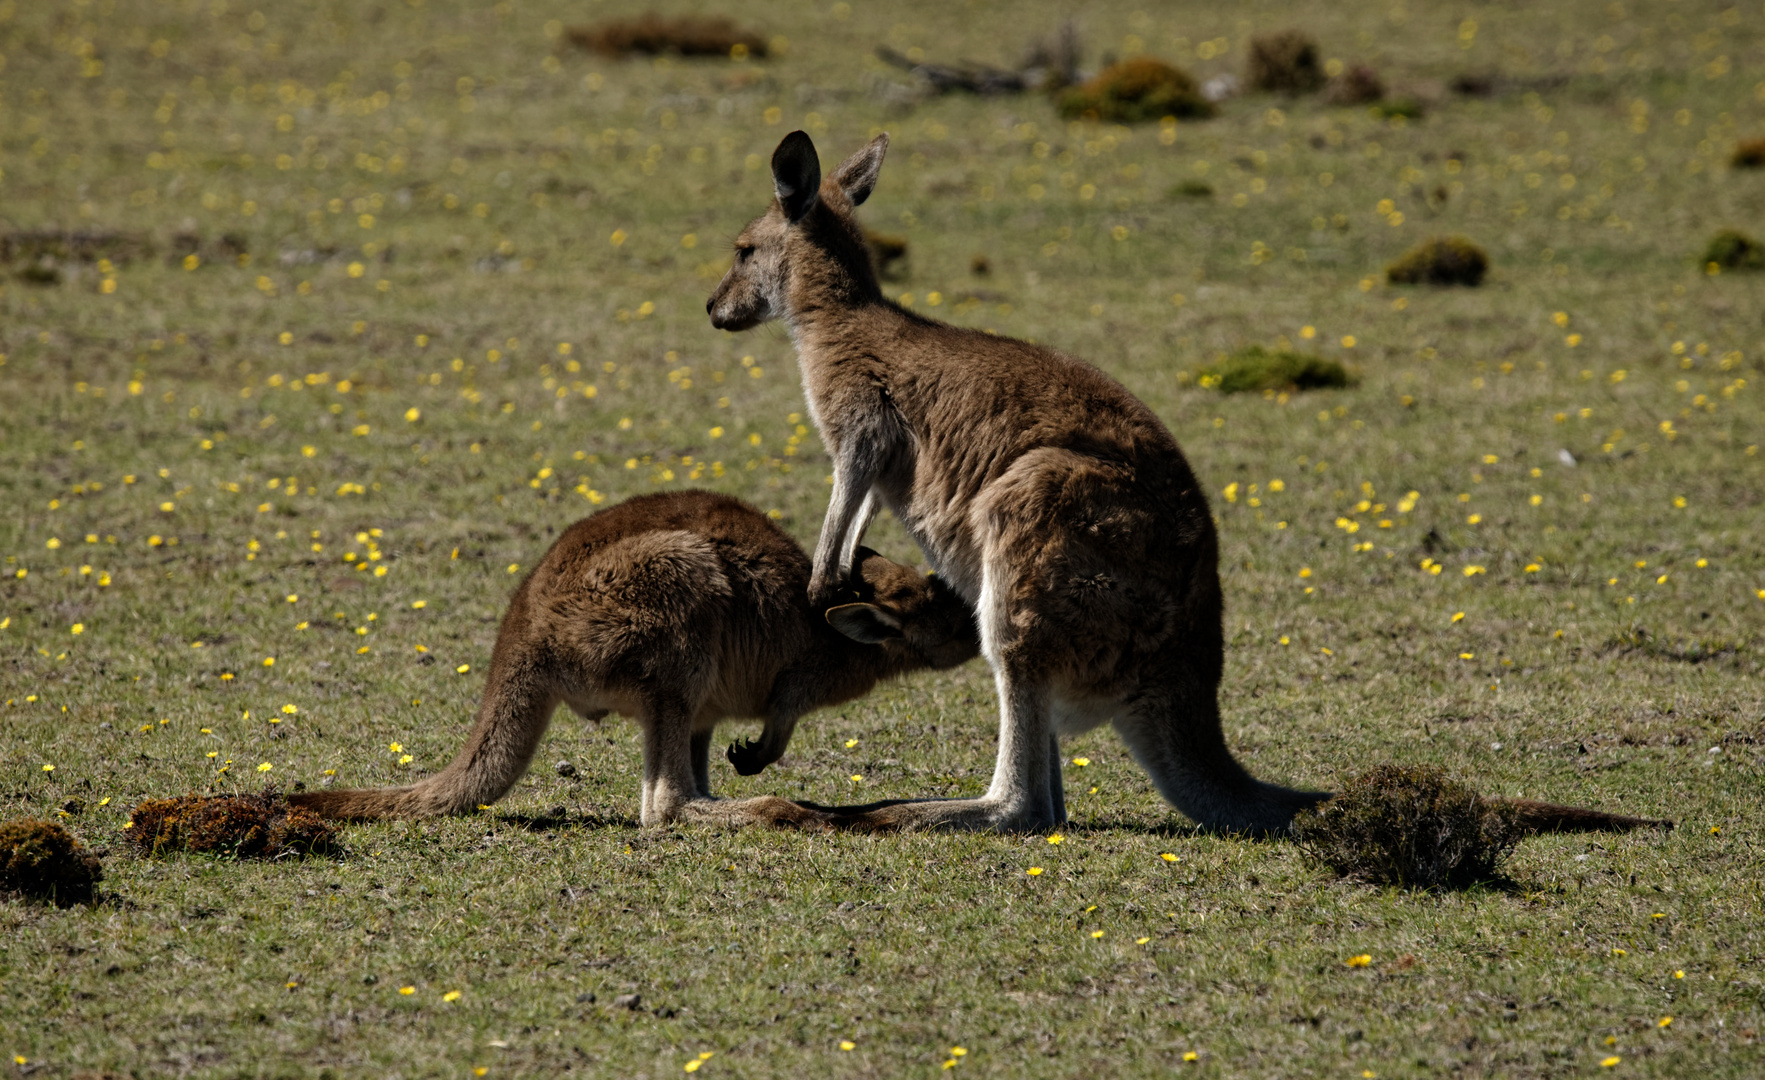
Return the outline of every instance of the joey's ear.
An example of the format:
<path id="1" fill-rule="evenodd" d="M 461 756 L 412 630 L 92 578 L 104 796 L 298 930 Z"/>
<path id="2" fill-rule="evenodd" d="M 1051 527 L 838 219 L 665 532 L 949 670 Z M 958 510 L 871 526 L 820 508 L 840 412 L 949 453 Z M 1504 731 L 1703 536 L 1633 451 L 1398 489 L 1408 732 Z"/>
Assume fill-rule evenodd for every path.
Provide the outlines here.
<path id="1" fill-rule="evenodd" d="M 818 155 L 811 139 L 805 132 L 798 130 L 787 135 L 776 149 L 772 158 L 772 168 L 776 194 L 788 220 L 793 223 L 801 220 L 812 208 L 817 200 L 821 177 Z"/>
<path id="2" fill-rule="evenodd" d="M 835 168 L 831 176 L 854 206 L 861 205 L 869 196 L 877 183 L 885 154 L 889 144 L 889 136 L 884 132 Z"/>
<path id="3" fill-rule="evenodd" d="M 885 609 L 867 603 L 852 603 L 830 608 L 826 613 L 827 621 L 838 631 L 849 638 L 862 643 L 877 644 L 889 639 L 903 637 L 900 621 Z"/>

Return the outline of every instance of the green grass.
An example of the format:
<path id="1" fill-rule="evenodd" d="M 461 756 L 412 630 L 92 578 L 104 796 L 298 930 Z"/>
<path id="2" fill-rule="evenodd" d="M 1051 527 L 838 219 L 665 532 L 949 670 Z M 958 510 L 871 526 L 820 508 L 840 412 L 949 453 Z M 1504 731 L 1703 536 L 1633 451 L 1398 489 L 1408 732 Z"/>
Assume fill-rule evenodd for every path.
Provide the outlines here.
<path id="1" fill-rule="evenodd" d="M 106 857 L 103 907 L 0 906 L 0 1049 L 55 1077 L 100 1067 L 143 1075 L 672 1075 L 706 1051 L 701 1076 L 936 1076 L 960 1045 L 956 1075 L 1753 1076 L 1761 1071 L 1765 558 L 1759 546 L 1763 275 L 1704 272 L 1707 237 L 1765 219 L 1765 182 L 1726 164 L 1736 142 L 1765 128 L 1765 17 L 1755 5 L 1202 6 L 1142 15 L 1120 2 L 1086 7 L 1087 64 L 1143 48 L 1205 79 L 1240 67 L 1249 35 L 1294 26 L 1428 107 L 1418 120 L 1269 96 L 1226 101 L 1217 119 L 1127 128 L 1063 122 L 1046 98 L 905 100 L 873 46 L 1004 65 L 1071 9 L 1052 4 L 744 5 L 739 17 L 787 43 L 767 62 L 603 61 L 562 46 L 565 25 L 639 10 L 635 3 L 244 2 L 0 0 L 0 229 L 128 233 L 106 254 L 7 264 L 0 287 L 0 729 L 0 817 L 49 816 L 75 796 L 89 807 L 65 823 Z M 828 460 L 808 426 L 785 333 L 718 334 L 702 313 L 732 235 L 767 199 L 766 156 L 801 125 L 831 162 L 883 128 L 895 141 L 865 223 L 909 239 L 912 267 L 890 288 L 930 315 L 1056 344 L 1118 376 L 1169 422 L 1215 501 L 1230 639 L 1223 705 L 1232 746 L 1260 776 L 1326 786 L 1382 761 L 1437 765 L 1481 790 L 1678 819 L 1674 833 L 1527 840 L 1508 866 L 1515 888 L 1422 896 L 1335 882 L 1288 845 L 1192 835 L 1105 729 L 1066 746 L 1072 824 L 1058 846 L 1039 836 L 825 836 L 636 828 L 639 750 L 630 725 L 559 719 L 530 778 L 480 818 L 349 828 L 345 857 L 262 863 L 129 856 L 120 831 L 139 799 L 301 782 L 388 783 L 440 767 L 460 744 L 513 576 L 595 501 L 696 484 L 747 496 L 811 541 L 824 505 Z M 718 790 L 836 800 L 980 793 L 991 772 L 997 719 L 980 663 L 811 718 L 781 765 L 747 781 L 718 766 Z M 1293 396 L 1223 395 L 1195 384 L 1208 359 L 1253 345 L 1347 362 L 1360 385 Z M 1491 255 L 1478 290 L 1390 289 L 1380 269 L 1426 235 L 1465 234 Z M 1495 97 L 1451 98 L 1439 85 L 1458 72 L 1503 75 Z M 886 519 L 871 543 L 898 559 L 916 554 Z"/>

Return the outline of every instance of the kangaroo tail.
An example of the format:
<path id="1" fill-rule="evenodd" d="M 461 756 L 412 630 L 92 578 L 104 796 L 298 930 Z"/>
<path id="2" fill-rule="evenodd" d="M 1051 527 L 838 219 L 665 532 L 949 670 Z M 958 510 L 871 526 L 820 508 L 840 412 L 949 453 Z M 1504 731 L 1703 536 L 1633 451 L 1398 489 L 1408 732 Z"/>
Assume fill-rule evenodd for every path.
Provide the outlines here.
<path id="1" fill-rule="evenodd" d="M 1587 808 L 1556 805 L 1526 799 L 1490 799 L 1492 803 L 1509 807 L 1517 811 L 1520 823 L 1530 833 L 1574 833 L 1600 831 L 1623 832 L 1645 827 L 1671 830 L 1674 826 L 1673 821 L 1630 817 Z"/>
<path id="2" fill-rule="evenodd" d="M 523 664 L 497 656 L 493 661 L 487 688 L 466 745 L 445 769 L 412 785 L 392 788 L 332 790 L 289 794 L 288 803 L 327 818 L 361 820 L 422 817 L 469 813 L 502 797 L 526 771 L 559 701 L 551 681 Z"/>

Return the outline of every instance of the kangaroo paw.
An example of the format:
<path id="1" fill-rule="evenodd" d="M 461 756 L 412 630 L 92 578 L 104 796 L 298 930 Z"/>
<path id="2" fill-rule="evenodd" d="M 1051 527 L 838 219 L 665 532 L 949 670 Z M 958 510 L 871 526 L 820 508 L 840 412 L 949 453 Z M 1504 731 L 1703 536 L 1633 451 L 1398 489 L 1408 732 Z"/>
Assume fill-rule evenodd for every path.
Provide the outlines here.
<path id="1" fill-rule="evenodd" d="M 771 759 L 763 757 L 760 744 L 749 738 L 730 744 L 726 751 L 726 757 L 739 775 L 748 776 L 758 775 L 771 763 Z"/>

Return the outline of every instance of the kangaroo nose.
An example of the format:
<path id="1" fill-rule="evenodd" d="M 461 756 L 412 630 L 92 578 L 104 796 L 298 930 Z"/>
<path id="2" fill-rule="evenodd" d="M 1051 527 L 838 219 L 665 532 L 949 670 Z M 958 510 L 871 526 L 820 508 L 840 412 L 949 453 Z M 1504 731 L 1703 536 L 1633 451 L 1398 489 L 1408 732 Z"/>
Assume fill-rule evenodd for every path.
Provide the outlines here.
<path id="1" fill-rule="evenodd" d="M 712 297 L 707 299 L 705 307 L 707 315 L 712 314 L 716 298 Z"/>

